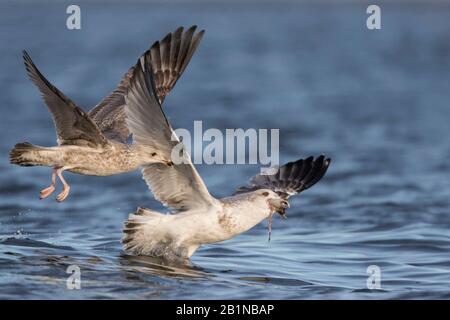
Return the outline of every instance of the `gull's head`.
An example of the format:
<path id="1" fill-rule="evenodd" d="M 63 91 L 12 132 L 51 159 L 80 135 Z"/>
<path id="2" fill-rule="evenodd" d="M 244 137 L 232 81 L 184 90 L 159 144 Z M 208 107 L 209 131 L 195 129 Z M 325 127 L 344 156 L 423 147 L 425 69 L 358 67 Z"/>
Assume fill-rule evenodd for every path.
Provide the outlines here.
<path id="1" fill-rule="evenodd" d="M 270 214 L 277 212 L 282 218 L 286 218 L 286 215 L 285 210 L 290 207 L 290 205 L 288 201 L 277 193 L 269 189 L 261 189 L 256 191 L 258 195 L 264 198 L 270 210 Z"/>

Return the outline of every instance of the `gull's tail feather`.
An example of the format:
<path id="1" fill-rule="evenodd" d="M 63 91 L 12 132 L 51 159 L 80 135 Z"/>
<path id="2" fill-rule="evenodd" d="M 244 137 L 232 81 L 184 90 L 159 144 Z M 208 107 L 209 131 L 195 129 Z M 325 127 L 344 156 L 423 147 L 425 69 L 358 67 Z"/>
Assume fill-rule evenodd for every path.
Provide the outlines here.
<path id="1" fill-rule="evenodd" d="M 124 247 L 125 251 L 131 254 L 142 254 L 144 250 L 143 245 L 152 239 L 145 240 L 146 234 L 146 229 L 150 229 L 156 228 L 159 223 L 165 218 L 165 215 L 159 213 L 151 210 L 142 208 L 138 208 L 136 213 L 130 214 L 128 220 L 125 221 L 123 231 L 124 235 L 122 239 L 122 243 Z"/>
<path id="2" fill-rule="evenodd" d="M 122 239 L 122 243 L 125 250 L 128 254 L 135 255 L 146 255 L 156 257 L 160 257 L 171 260 L 185 259 L 192 255 L 198 247 L 198 244 L 192 243 L 186 246 L 173 239 L 169 236 L 174 232 L 173 222 L 176 216 L 164 214 L 147 209 L 139 208 L 136 213 L 130 214 L 129 218 L 125 223 L 123 231 L 124 235 Z"/>
<path id="3" fill-rule="evenodd" d="M 175 31 L 166 35 L 163 40 L 155 42 L 146 54 L 150 53 L 150 60 L 152 69 L 154 73 L 154 80 L 157 93 L 161 103 L 176 83 L 181 76 L 190 61 L 204 34 L 204 29 L 194 35 L 197 28 L 195 25 L 183 32 L 183 27 L 180 27 Z"/>
<path id="4" fill-rule="evenodd" d="M 238 189 L 236 193 L 242 193 L 264 188 L 270 189 L 276 192 L 286 198 L 299 193 L 311 187 L 320 180 L 325 174 L 332 160 L 322 155 L 314 159 L 313 156 L 288 163 L 278 168 L 276 172 L 272 174 L 259 174 L 253 177 L 250 181 L 250 185 Z"/>
<path id="5" fill-rule="evenodd" d="M 48 148 L 37 146 L 27 142 L 25 142 L 16 144 L 9 154 L 10 156 L 10 163 L 15 164 L 21 166 L 52 166 L 54 161 L 51 161 L 54 151 Z"/>

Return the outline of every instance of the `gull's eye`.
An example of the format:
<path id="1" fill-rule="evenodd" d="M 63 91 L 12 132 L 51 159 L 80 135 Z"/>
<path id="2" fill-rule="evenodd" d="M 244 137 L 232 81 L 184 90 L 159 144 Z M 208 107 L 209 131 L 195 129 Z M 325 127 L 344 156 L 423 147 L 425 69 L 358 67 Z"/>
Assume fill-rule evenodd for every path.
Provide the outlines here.
<path id="1" fill-rule="evenodd" d="M 263 192 L 262 195 L 267 197 L 269 194 L 268 192 Z"/>

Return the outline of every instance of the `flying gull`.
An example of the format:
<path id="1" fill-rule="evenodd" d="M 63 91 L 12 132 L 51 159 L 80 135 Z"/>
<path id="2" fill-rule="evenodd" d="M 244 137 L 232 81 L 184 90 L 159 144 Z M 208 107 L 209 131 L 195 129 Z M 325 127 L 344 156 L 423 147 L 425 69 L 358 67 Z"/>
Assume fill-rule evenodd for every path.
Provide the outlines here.
<path id="1" fill-rule="evenodd" d="M 157 161 L 164 161 L 158 152 L 149 151 L 146 147 L 127 143 L 129 132 L 125 123 L 124 99 L 131 77 L 136 66 L 131 67 L 114 91 L 102 100 L 91 110 L 87 114 L 46 79 L 36 67 L 28 54 L 24 50 L 24 61 L 29 77 L 39 89 L 52 115 L 56 129 L 58 146 L 50 147 L 44 147 L 33 145 L 27 142 L 17 144 L 10 152 L 10 162 L 22 166 L 46 166 L 53 167 L 52 180 L 51 185 L 40 192 L 40 199 L 46 198 L 54 192 L 57 176 L 63 184 L 62 192 L 56 197 L 56 201 L 62 201 L 68 196 L 70 187 L 62 175 L 63 171 L 68 171 L 79 174 L 99 176 L 107 176 L 135 170 L 142 164 Z M 182 27 L 167 35 L 163 40 L 155 42 L 143 55 L 152 67 L 157 99 L 161 103 L 180 77 L 191 59 L 203 36 L 205 30 L 195 33 L 197 26 L 193 26 L 184 32 Z"/>
<path id="2" fill-rule="evenodd" d="M 250 179 L 250 185 L 239 188 L 234 195 L 220 199 L 214 198 L 209 192 L 186 152 L 181 153 L 185 160 L 180 164 L 167 164 L 174 146 L 180 143 L 166 117 L 157 98 L 157 90 L 151 67 L 146 61 L 147 57 L 141 57 L 141 68 L 135 68 L 131 77 L 129 91 L 125 97 L 126 105 L 125 109 L 127 124 L 135 142 L 153 150 L 166 159 L 165 163 L 149 163 L 142 166 L 143 177 L 156 199 L 171 210 L 171 214 L 164 214 L 150 209 L 138 208 L 136 213 L 130 215 L 124 226 L 122 243 L 126 252 L 135 255 L 146 255 L 174 259 L 188 259 L 201 245 L 218 242 L 229 239 L 248 230 L 267 218 L 271 221 L 272 215 L 277 212 L 284 217 L 285 211 L 289 206 L 288 198 L 309 188 L 319 181 L 327 171 L 331 160 L 322 155 L 316 158 L 311 157 L 282 165 L 273 175 L 260 174 Z"/>

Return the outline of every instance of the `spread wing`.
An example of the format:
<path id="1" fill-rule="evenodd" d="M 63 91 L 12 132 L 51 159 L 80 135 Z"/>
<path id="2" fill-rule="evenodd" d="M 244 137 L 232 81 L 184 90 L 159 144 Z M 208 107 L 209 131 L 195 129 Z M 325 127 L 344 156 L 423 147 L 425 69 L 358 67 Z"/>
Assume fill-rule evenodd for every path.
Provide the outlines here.
<path id="1" fill-rule="evenodd" d="M 124 97 L 128 89 L 130 79 L 133 73 L 135 67 L 133 65 L 123 77 L 114 91 L 109 95 L 104 98 L 93 108 L 89 111 L 89 115 L 98 126 L 105 136 L 111 139 L 114 139 L 119 141 L 125 143 L 129 135 L 129 131 L 125 124 L 125 109 L 124 111 L 125 101 Z"/>
<path id="2" fill-rule="evenodd" d="M 145 52 L 146 59 L 151 65 L 154 75 L 155 88 L 159 102 L 162 104 L 164 99 L 174 86 L 184 71 L 198 46 L 204 34 L 204 29 L 194 35 L 197 26 L 193 26 L 184 32 L 183 27 L 179 27 L 175 32 L 167 34 L 163 40 L 155 42 L 148 51 Z M 91 110 L 89 114 L 108 137 L 116 139 L 120 141 L 125 142 L 129 136 L 129 132 L 125 122 L 125 96 L 129 86 L 130 80 L 136 66 L 132 66 L 124 76 L 115 90 Z"/>
<path id="3" fill-rule="evenodd" d="M 165 159 L 172 159 L 171 155 L 173 148 L 180 143 L 173 131 L 159 103 L 150 65 L 145 56 L 141 58 L 141 66 L 136 67 L 130 82 L 128 93 L 125 98 L 126 102 L 126 115 L 128 127 L 133 136 L 133 143 L 147 149 L 148 154 L 154 153 Z M 192 163 L 188 155 L 184 152 L 184 160 L 181 164 L 169 163 L 154 163 L 143 166 L 142 171 L 144 179 L 158 201 L 171 208 L 180 211 L 204 208 L 213 205 L 217 200 L 210 195 L 204 183 Z"/>
<path id="4" fill-rule="evenodd" d="M 83 110 L 77 106 L 43 76 L 34 64 L 27 52 L 23 50 L 23 57 L 27 72 L 30 78 L 39 89 L 45 102 L 49 109 L 52 115 L 56 129 L 57 135 L 57 140 L 59 145 L 77 145 L 96 146 L 108 143 L 107 139 L 104 137 L 97 126 Z"/>
<path id="5" fill-rule="evenodd" d="M 311 156 L 306 159 L 300 159 L 296 161 L 288 163 L 278 168 L 274 174 L 259 174 L 251 178 L 248 186 L 240 187 L 234 194 L 249 192 L 259 189 L 270 189 L 287 199 L 291 196 L 299 193 L 311 187 L 320 180 L 325 174 L 330 164 L 331 160 L 330 158 L 324 159 L 326 158 L 322 155 L 315 159 Z"/>

